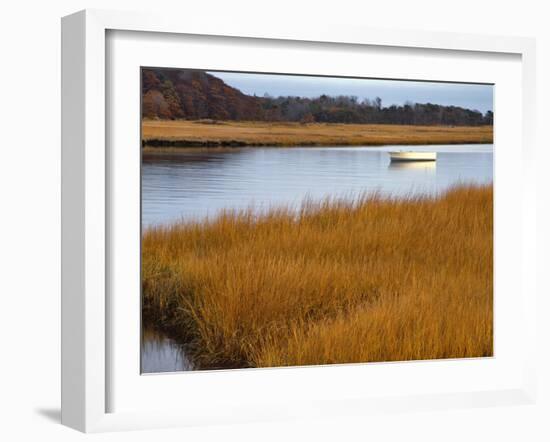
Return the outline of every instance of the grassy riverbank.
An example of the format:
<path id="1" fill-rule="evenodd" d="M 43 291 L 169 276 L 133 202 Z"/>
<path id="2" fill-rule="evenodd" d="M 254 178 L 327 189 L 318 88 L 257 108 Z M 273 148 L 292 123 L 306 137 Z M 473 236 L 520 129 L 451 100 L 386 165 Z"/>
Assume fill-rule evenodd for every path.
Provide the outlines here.
<path id="1" fill-rule="evenodd" d="M 293 123 L 241 122 L 201 120 L 197 121 L 177 120 L 143 120 L 142 125 L 142 140 L 147 149 L 178 147 L 233 147 L 256 146 L 299 146 L 390 145 L 463 144 L 493 143 L 493 126 L 462 126 L 458 127 L 438 126 L 370 125 L 365 124 Z"/>
<path id="2" fill-rule="evenodd" d="M 250 212 L 226 213 L 207 223 L 182 223 L 148 229 L 143 233 L 142 261 L 143 316 L 146 324 L 152 324 L 188 345 L 190 355 L 199 368 L 236 368 L 490 356 L 493 352 L 492 186 L 466 186 L 456 188 L 438 198 L 412 198 L 408 200 L 387 200 L 375 196 L 360 198 L 352 204 L 335 200 L 319 203 L 305 202 L 298 217 L 286 209 L 277 209 L 255 219 Z"/>

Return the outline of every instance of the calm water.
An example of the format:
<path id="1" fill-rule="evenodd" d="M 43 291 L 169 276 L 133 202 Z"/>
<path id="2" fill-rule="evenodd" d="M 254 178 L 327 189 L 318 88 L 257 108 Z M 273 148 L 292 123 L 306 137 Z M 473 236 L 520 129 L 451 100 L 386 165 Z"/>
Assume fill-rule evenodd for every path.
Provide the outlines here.
<path id="1" fill-rule="evenodd" d="M 432 193 L 444 190 L 456 183 L 487 183 L 493 180 L 493 145 L 462 145 L 458 146 L 393 147 L 387 146 L 379 148 L 365 147 L 303 148 L 252 148 L 218 152 L 192 152 L 170 157 L 144 157 L 142 169 L 142 222 L 144 226 L 183 219 L 187 220 L 215 216 L 222 208 L 247 208 L 252 206 L 258 209 L 265 209 L 272 205 L 296 205 L 306 197 L 321 198 L 329 195 L 348 196 L 367 191 L 378 191 L 385 195 L 403 195 Z M 388 152 L 396 150 L 421 150 L 439 152 L 437 162 L 408 163 L 390 163 Z"/>
<path id="2" fill-rule="evenodd" d="M 141 346 L 142 372 L 147 373 L 154 373 L 193 370 L 192 364 L 185 355 L 183 347 L 172 340 L 150 329 L 146 329 L 143 333 L 143 337 Z"/>
<path id="3" fill-rule="evenodd" d="M 352 196 L 363 192 L 377 191 L 385 195 L 403 196 L 441 192 L 457 183 L 490 183 L 493 179 L 493 145 L 462 145 L 413 147 L 403 146 L 374 148 L 370 147 L 300 148 L 252 148 L 218 152 L 189 152 L 172 156 L 144 157 L 142 168 L 142 222 L 144 226 L 180 220 L 198 219 L 215 215 L 224 208 L 267 208 L 272 205 L 296 205 L 306 197 L 321 198 L 331 195 Z M 149 330 L 144 332 L 142 347 L 142 371 L 146 373 L 192 370 L 192 364 L 185 356 L 183 348 L 170 339 Z M 390 163 L 388 152 L 396 150 L 438 151 L 437 162 L 405 163 Z"/>

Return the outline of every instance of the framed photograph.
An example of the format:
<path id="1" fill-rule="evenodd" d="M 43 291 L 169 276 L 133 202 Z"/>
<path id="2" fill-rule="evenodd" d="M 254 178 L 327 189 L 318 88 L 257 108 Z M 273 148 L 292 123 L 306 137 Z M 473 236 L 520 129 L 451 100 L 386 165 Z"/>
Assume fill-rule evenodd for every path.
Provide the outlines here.
<path id="1" fill-rule="evenodd" d="M 246 29 L 199 21 L 182 25 L 174 18 L 102 11 L 85 11 L 63 18 L 62 307 L 62 422 L 85 432 L 410 410 L 532 403 L 536 394 L 534 370 L 535 295 L 533 174 L 534 41 L 520 38 L 336 28 L 322 32 L 313 26 L 289 32 L 267 27 Z"/>

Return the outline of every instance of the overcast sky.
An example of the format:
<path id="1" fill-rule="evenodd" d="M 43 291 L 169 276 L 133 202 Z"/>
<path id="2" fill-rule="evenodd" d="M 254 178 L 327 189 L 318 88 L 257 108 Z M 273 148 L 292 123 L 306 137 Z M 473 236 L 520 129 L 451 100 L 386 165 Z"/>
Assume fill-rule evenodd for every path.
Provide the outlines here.
<path id="1" fill-rule="evenodd" d="M 401 105 L 407 101 L 418 103 L 431 103 L 443 105 L 454 105 L 466 108 L 479 110 L 484 113 L 488 110 L 493 110 L 493 87 L 488 85 L 445 83 L 388 80 L 359 79 L 280 75 L 218 72 L 208 72 L 247 94 L 262 96 L 266 93 L 273 96 L 284 96 L 317 97 L 323 94 L 330 95 L 354 95 L 361 99 L 380 97 L 384 107 L 393 104 Z"/>

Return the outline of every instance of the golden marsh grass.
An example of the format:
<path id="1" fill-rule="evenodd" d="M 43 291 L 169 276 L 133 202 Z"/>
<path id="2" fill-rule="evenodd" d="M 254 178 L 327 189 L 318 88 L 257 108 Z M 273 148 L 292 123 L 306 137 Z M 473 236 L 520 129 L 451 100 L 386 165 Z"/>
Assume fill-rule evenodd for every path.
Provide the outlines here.
<path id="1" fill-rule="evenodd" d="M 491 356 L 493 352 L 493 233 L 492 186 L 459 186 L 437 197 L 389 199 L 373 195 L 358 198 L 351 202 L 332 198 L 321 202 L 305 201 L 298 213 L 287 208 L 274 209 L 256 217 L 251 211 L 227 212 L 206 222 L 185 222 L 146 229 L 143 233 L 142 254 L 143 315 L 146 323 L 153 324 L 187 345 L 196 366 L 201 369 L 282 366 Z"/>
<path id="2" fill-rule="evenodd" d="M 177 120 L 142 120 L 142 138 L 145 145 L 157 143 L 161 147 L 165 141 L 165 147 L 212 145 L 234 145 L 293 146 L 389 145 L 463 144 L 486 143 L 493 143 L 493 126 L 432 126 L 376 124 L 298 123 L 249 122 L 243 121 L 227 121 L 221 122 Z"/>

